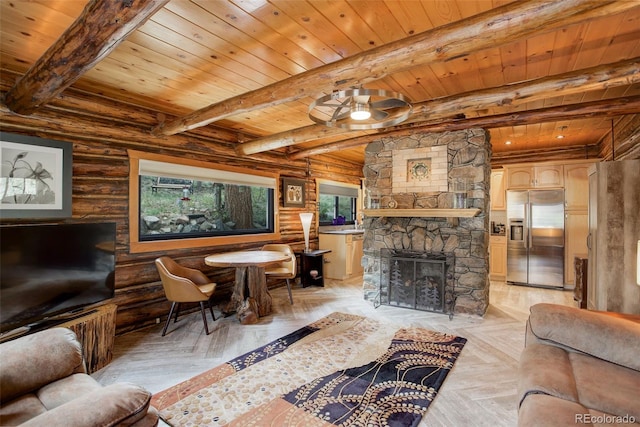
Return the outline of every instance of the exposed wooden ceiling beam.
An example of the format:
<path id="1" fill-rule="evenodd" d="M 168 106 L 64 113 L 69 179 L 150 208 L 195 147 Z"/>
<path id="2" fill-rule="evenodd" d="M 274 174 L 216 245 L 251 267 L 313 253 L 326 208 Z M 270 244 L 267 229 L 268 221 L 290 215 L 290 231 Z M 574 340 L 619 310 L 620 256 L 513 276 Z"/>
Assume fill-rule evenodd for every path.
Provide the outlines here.
<path id="1" fill-rule="evenodd" d="M 6 94 L 5 103 L 9 109 L 16 113 L 26 115 L 33 113 L 36 109 L 48 102 L 69 86 L 117 47 L 128 35 L 142 25 L 150 17 L 170 0 L 92 0 L 87 5 L 79 17 L 17 82 Z"/>
<path id="2" fill-rule="evenodd" d="M 548 97 L 569 95 L 577 93 L 603 89 L 640 82 L 640 57 L 615 63 L 603 65 L 586 69 L 514 84 L 474 91 L 415 104 L 411 115 L 405 123 L 432 121 L 474 111 L 501 106 L 512 106 L 543 99 Z M 340 128 L 330 128 L 320 125 L 313 125 L 261 138 L 239 145 L 237 150 L 240 155 L 249 155 L 293 145 L 318 139 L 322 137 L 344 134 L 350 132 Z"/>
<path id="3" fill-rule="evenodd" d="M 500 46 L 533 34 L 549 31 L 590 19 L 618 13 L 637 6 L 634 2 L 621 2 L 597 0 L 564 0 L 560 2 L 541 2 L 537 0 L 513 2 L 466 19 L 442 26 L 299 74 L 269 85 L 205 107 L 173 121 L 161 124 L 151 131 L 155 134 L 171 135 L 208 124 L 230 116 L 303 98 L 363 84 L 380 79 L 391 74 L 438 61 L 442 62 L 469 55 L 479 50 Z"/>
<path id="4" fill-rule="evenodd" d="M 486 116 L 432 123 L 414 123 L 410 125 L 401 125 L 380 133 L 348 139 L 294 152 L 287 155 L 290 159 L 295 160 L 315 155 L 326 154 L 331 152 L 363 146 L 382 137 L 399 136 L 417 131 L 440 132 L 461 130 L 473 127 L 493 128 L 508 126 L 515 126 L 573 119 L 578 118 L 586 118 L 599 116 L 610 117 L 636 113 L 640 112 L 640 96 L 601 100 L 579 104 L 564 105 L 512 113 Z"/>

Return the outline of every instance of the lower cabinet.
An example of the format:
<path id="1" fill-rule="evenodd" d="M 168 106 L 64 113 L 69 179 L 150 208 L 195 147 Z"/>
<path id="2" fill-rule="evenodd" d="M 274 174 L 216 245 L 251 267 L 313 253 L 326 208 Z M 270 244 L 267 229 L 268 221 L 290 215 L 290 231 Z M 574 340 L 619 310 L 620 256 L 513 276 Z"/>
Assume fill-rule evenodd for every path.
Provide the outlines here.
<path id="1" fill-rule="evenodd" d="M 507 269 L 507 248 L 506 237 L 502 236 L 491 236 L 490 238 L 489 253 L 490 279 L 497 280 L 502 280 L 506 279 Z"/>
<path id="2" fill-rule="evenodd" d="M 575 283 L 574 257 L 588 253 L 587 243 L 587 239 L 589 231 L 588 218 L 588 211 L 572 211 L 565 213 L 565 283 L 571 285 Z"/>
<path id="3" fill-rule="evenodd" d="M 360 276 L 364 273 L 361 265 L 361 261 L 363 254 L 363 233 L 351 233 L 347 234 L 329 233 L 319 233 L 319 245 L 321 249 L 327 249 L 332 252 L 325 254 L 324 277 L 331 279 L 344 280 L 353 277 Z"/>

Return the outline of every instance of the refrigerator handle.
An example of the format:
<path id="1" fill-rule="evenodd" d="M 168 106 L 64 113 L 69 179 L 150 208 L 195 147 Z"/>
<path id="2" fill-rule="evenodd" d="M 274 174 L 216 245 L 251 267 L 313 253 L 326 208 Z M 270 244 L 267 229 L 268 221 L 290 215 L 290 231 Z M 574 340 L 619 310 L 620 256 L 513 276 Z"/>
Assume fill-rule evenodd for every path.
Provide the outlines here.
<path id="1" fill-rule="evenodd" d="M 531 229 L 532 231 L 531 216 L 531 203 L 525 203 L 525 222 L 524 227 L 525 239 L 525 247 L 530 250 L 532 246 L 532 236 Z"/>

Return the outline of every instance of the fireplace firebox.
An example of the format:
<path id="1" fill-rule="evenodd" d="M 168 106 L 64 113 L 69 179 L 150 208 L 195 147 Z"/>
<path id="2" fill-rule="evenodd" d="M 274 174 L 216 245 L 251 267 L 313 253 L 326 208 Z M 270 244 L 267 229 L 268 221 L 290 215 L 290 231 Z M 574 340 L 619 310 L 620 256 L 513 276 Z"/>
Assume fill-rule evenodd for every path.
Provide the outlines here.
<path id="1" fill-rule="evenodd" d="M 454 290 L 453 271 L 454 257 L 441 254 L 420 253 L 407 251 L 383 250 L 381 252 L 381 275 L 379 295 L 379 300 L 381 304 L 418 310 L 441 313 L 448 313 L 452 318 L 454 310 Z"/>

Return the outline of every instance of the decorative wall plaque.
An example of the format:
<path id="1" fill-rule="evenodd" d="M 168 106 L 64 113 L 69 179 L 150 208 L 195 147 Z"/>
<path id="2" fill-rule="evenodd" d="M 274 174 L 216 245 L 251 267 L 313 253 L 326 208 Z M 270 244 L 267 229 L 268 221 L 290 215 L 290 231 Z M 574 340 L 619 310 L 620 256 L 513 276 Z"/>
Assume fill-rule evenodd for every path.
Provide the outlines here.
<path id="1" fill-rule="evenodd" d="M 428 180 L 431 174 L 431 158 L 424 158 L 422 159 L 412 159 L 407 161 L 407 182 L 423 181 Z"/>

